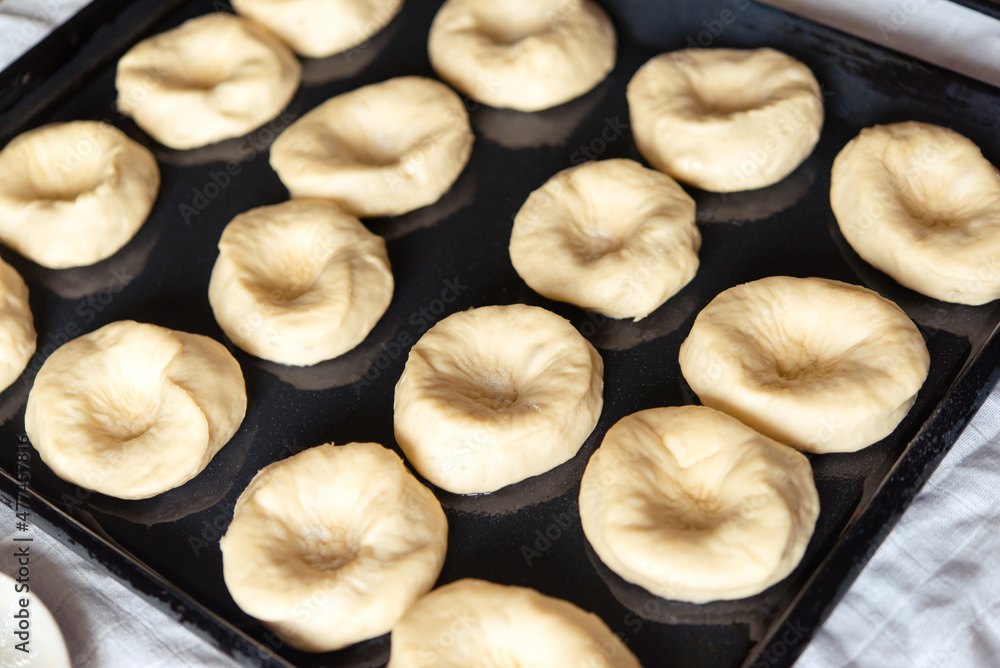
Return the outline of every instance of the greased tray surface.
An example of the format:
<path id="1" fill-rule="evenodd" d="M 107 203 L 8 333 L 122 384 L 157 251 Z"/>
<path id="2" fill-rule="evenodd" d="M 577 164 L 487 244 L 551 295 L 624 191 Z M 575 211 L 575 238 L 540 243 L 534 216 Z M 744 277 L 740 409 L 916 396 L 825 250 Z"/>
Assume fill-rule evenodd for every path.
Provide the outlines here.
<path id="1" fill-rule="evenodd" d="M 397 289 L 388 311 L 363 345 L 342 357 L 304 370 L 259 361 L 231 347 L 214 321 L 207 299 L 207 285 L 223 226 L 242 210 L 286 200 L 288 194 L 267 162 L 268 145 L 282 128 L 330 96 L 405 73 L 433 76 L 426 54 L 426 35 L 439 2 L 412 0 L 392 23 L 365 46 L 325 60 L 305 62 L 303 85 L 284 114 L 246 137 L 183 153 L 161 147 L 114 110 L 114 61 L 121 52 L 117 42 L 87 46 L 89 59 L 100 53 L 105 65 L 83 78 L 53 77 L 30 102 L 5 116 L 0 141 L 44 123 L 77 119 L 106 119 L 155 152 L 162 170 L 162 189 L 150 219 L 125 250 L 94 267 L 57 272 L 43 269 L 4 249 L 1 253 L 28 281 L 40 348 L 24 377 L 0 396 L 0 465 L 15 475 L 14 444 L 24 440 L 24 405 L 33 374 L 56 345 L 118 319 L 130 318 L 211 336 L 228 344 L 244 369 L 250 403 L 246 422 L 203 474 L 182 487 L 150 500 L 127 502 L 89 493 L 59 480 L 36 456 L 30 464 L 38 523 L 246 665 L 381 666 L 388 658 L 388 636 L 335 653 L 314 656 L 289 649 L 236 607 L 223 584 L 218 539 L 228 524 L 236 498 L 260 467 L 323 442 L 377 441 L 393 448 L 392 394 L 409 348 L 426 329 L 449 313 L 487 304 L 537 304 L 569 318 L 600 351 L 605 361 L 605 407 L 597 429 L 574 459 L 548 473 L 488 496 L 462 497 L 435 490 L 448 514 L 450 545 L 440 584 L 468 576 L 533 587 L 598 613 L 648 666 L 789 665 L 863 565 L 992 385 L 999 347 L 990 337 L 1000 317 L 997 304 L 977 308 L 941 303 L 905 290 L 861 261 L 841 238 L 828 203 L 829 173 L 834 156 L 863 126 L 916 119 L 949 126 L 975 140 L 994 164 L 1000 164 L 1000 91 L 895 55 L 748 0 L 673 2 L 602 0 L 619 30 L 619 61 L 610 78 L 579 100 L 533 115 L 469 105 L 476 143 L 468 166 L 449 193 L 431 207 L 392 219 L 366 220 L 370 229 L 386 237 Z M 697 606 L 658 599 L 620 579 L 601 564 L 584 540 L 577 510 L 580 475 L 609 426 L 640 409 L 697 402 L 678 371 L 677 351 L 698 311 L 720 291 L 737 284 L 774 274 L 828 277 L 869 286 L 899 304 L 920 326 L 932 355 L 931 374 L 908 417 L 890 438 L 858 453 L 811 457 L 823 510 L 803 564 L 786 581 L 751 599 Z M 640 323 L 612 321 L 533 294 L 512 269 L 506 249 L 513 217 L 530 192 L 559 170 L 588 159 L 621 157 L 640 159 L 629 131 L 625 87 L 636 69 L 654 54 L 687 46 L 766 46 L 784 50 L 812 67 L 824 90 L 827 120 L 815 153 L 783 182 L 759 191 L 724 195 L 694 191 L 703 240 L 699 275 L 663 307 Z M 128 44 L 219 6 L 206 0 L 192 0 L 150 27 L 133 14 L 119 19 L 118 30 L 134 30 Z"/>

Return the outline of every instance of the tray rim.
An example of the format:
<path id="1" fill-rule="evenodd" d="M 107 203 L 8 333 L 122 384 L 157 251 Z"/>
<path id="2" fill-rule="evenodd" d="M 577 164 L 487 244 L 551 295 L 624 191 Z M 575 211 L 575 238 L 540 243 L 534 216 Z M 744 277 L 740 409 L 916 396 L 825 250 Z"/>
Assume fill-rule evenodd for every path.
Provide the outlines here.
<path id="1" fill-rule="evenodd" d="M 240 653 L 249 660 L 243 665 L 267 668 L 294 668 L 294 666 L 223 618 L 195 601 L 136 557 L 83 524 L 29 486 L 27 490 L 30 524 L 41 529 L 78 555 L 110 576 L 146 602 L 187 629 L 206 642 L 238 661 Z M 0 495 L 13 499 L 26 494 L 11 474 L 0 467 Z"/>
<path id="2" fill-rule="evenodd" d="M 909 441 L 864 508 L 849 519 L 826 554 L 781 615 L 775 619 L 741 664 L 742 668 L 791 667 L 832 612 L 1000 380 L 1000 323 L 971 354 L 913 438 Z M 32 523 L 170 618 L 242 665 L 290 668 L 294 665 L 182 591 L 125 549 L 91 529 L 29 486 L 26 491 L 31 505 Z M 24 118 L 45 114 L 53 103 L 43 92 L 51 85 L 63 94 L 86 83 L 85 77 L 107 64 L 108 58 L 88 60 L 103 27 L 115 31 L 118 22 L 139 22 L 116 41 L 131 45 L 135 33 L 142 33 L 183 6 L 188 0 L 94 0 L 0 72 L 0 84 L 15 67 L 22 77 L 31 67 L 32 54 L 43 53 L 52 40 L 65 40 L 72 35 L 87 37 L 76 49 L 62 49 L 64 61 L 45 74 L 50 80 L 46 86 L 34 78 L 32 86 L 23 87 L 21 98 L 0 99 L 0 121 L 9 127 L 0 130 L 0 146 L 21 130 Z M 928 62 L 900 53 L 779 8 L 771 7 L 850 41 L 861 42 L 921 68 L 940 71 L 978 88 L 987 84 Z M 0 467 L 0 496 L 15 498 L 22 488 L 9 472 Z M 994 0 L 955 0 L 988 15 L 999 11 Z M 98 6 L 113 4 L 119 9 L 109 18 L 95 10 Z M 228 1 L 214 0 L 214 11 L 232 11 Z M 791 643 L 781 637 L 788 628 L 800 632 Z M 115 51 L 105 45 L 100 51 Z"/>

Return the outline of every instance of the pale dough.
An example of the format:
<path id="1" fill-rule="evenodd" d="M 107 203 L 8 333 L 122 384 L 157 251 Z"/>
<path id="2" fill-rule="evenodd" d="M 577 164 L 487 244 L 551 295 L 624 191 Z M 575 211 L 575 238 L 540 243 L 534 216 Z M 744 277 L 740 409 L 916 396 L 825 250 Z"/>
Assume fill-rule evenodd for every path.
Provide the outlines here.
<path id="1" fill-rule="evenodd" d="M 446 517 L 436 497 L 408 471 L 397 454 L 375 443 L 352 443 L 340 446 L 325 443 L 261 469 L 237 501 L 232 522 L 220 542 L 225 583 L 239 607 L 279 633 L 292 647 L 313 652 L 329 651 L 387 633 L 416 600 L 430 590 L 440 573 L 446 554 L 448 529 Z"/>
<path id="2" fill-rule="evenodd" d="M 466 578 L 440 587 L 418 601 L 392 630 L 390 659 L 387 668 L 468 668 L 472 666 L 479 668 L 550 668 L 554 666 L 617 668 L 642 668 L 635 656 L 597 615 L 588 612 L 567 601 L 545 595 L 527 587 L 507 586 L 476 579 Z"/>
<path id="3" fill-rule="evenodd" d="M 396 440 L 414 467 L 429 481 L 448 491 L 463 494 L 490 492 L 545 472 L 573 457 L 595 427 L 603 406 L 603 361 L 597 352 L 567 320 L 541 308 L 523 305 L 483 307 L 453 314 L 427 331 L 412 348 L 395 391 L 394 420 Z"/>
<path id="4" fill-rule="evenodd" d="M 21 134 L 0 151 L 0 241 L 26 257 L 46 267 L 59 269 L 93 264 L 114 254 L 132 238 L 147 219 L 159 191 L 160 173 L 152 153 L 113 126 L 92 120 L 47 125 Z"/>
<path id="5" fill-rule="evenodd" d="M 235 11 L 258 22 L 271 30 L 297 53 L 304 56 L 318 58 L 329 56 L 364 43 L 391 21 L 402 8 L 403 0 L 233 0 L 232 4 Z"/>
<path id="6" fill-rule="evenodd" d="M 867 128 L 845 146 L 833 163 L 830 194 L 831 205 L 844 237 L 862 258 L 903 285 L 925 295 L 945 301 L 973 305 L 984 304 L 1000 297 L 1000 172 L 984 158 L 974 142 L 949 129 L 916 121 Z"/>
<path id="7" fill-rule="evenodd" d="M 615 159 L 588 163 L 561 171 L 532 193 L 515 217 L 509 249 L 514 268 L 530 287 L 550 299 L 568 302 L 613 318 L 643 319 L 689 282 L 697 271 L 701 238 L 695 223 L 695 203 L 672 178 L 630 160 Z"/>
<path id="8" fill-rule="evenodd" d="M 161 144 L 176 149 L 189 149 L 244 135 L 277 116 L 292 98 L 300 82 L 301 66 L 287 46 L 269 32 L 252 21 L 227 13 L 212 13 L 189 20 L 178 27 L 142 41 L 129 50 L 118 62 L 115 85 L 118 93 L 117 105 L 120 112 L 133 118 L 138 125 Z"/>
<path id="9" fill-rule="evenodd" d="M 360 217 L 369 217 L 401 214 L 436 202 L 452 185 L 462 171 L 471 153 L 473 136 L 464 104 L 453 91 L 439 82 L 417 76 L 405 76 L 366 86 L 330 99 L 303 116 L 280 134 L 271 147 L 270 163 L 293 197 L 316 197 L 332 200 L 347 212 Z"/>
<path id="10" fill-rule="evenodd" d="M 865 288 L 827 279 L 780 277 L 766 278 L 731 288 L 718 295 L 701 311 L 680 350 L 680 367 L 685 379 L 704 404 L 722 410 L 771 438 L 808 452 L 851 452 L 866 447 L 891 433 L 911 407 L 928 373 L 930 356 L 917 326 L 894 303 Z"/>
<path id="11" fill-rule="evenodd" d="M 0 666 L 7 668 L 73 668 L 63 635 L 55 618 L 36 592 L 39 587 L 31 587 L 30 573 L 17 573 L 18 579 L 0 572 L 0 629 Z M 20 572 L 20 566 L 29 564 L 34 551 L 30 542 L 12 543 L 10 562 L 11 572 L 15 572 L 15 556 L 19 562 L 16 570 Z M 22 619 L 28 623 L 27 629 L 21 626 Z M 20 536 L 31 540 L 30 534 Z M 22 606 L 21 602 L 26 600 L 28 605 Z M 28 557 L 22 561 L 20 554 Z"/>
<path id="12" fill-rule="evenodd" d="M 436 16 L 430 30 L 428 47 L 431 63 L 441 77 L 464 94 L 493 107 L 504 107 L 530 112 L 550 108 L 581 96 L 602 81 L 614 67 L 616 55 L 616 37 L 611 21 L 599 6 L 589 0 L 517 0 L 499 3 L 489 0 L 447 0 Z"/>
<path id="13" fill-rule="evenodd" d="M 824 118 L 821 88 L 810 69 L 792 57 L 769 48 L 751 50 L 721 49 L 689 49 L 663 54 L 650 60 L 637 71 L 626 89 L 632 129 L 639 152 L 656 168 L 681 181 L 709 191 L 730 192 L 766 187 L 783 179 L 808 157 L 817 143 Z"/>
<path id="14" fill-rule="evenodd" d="M 36 334 L 33 324 L 33 317 L 30 309 L 28 289 L 20 274 L 11 266 L 0 258 L 0 391 L 7 389 L 21 376 L 36 349 Z"/>
<path id="15" fill-rule="evenodd" d="M 237 431 L 245 415 L 247 403 L 244 380 L 239 364 L 223 346 L 210 338 L 132 321 L 117 321 L 62 345 L 47 359 L 38 373 L 28 399 L 25 420 L 26 433 L 44 462 L 63 480 L 121 499 L 142 499 L 176 488 L 200 473 Z"/>
<path id="16" fill-rule="evenodd" d="M 394 283 L 383 239 L 367 230 L 357 219 L 326 200 L 295 200 L 276 205 L 256 208 L 236 216 L 226 227 L 219 242 L 220 253 L 211 275 L 208 296 L 216 318 L 224 332 L 238 347 L 256 356 L 286 365 L 307 366 L 342 355 L 363 341 L 387 309 L 393 294 Z"/>
<path id="17" fill-rule="evenodd" d="M 611 428 L 590 461 L 582 479 L 579 512 L 586 537 L 602 561 L 625 580 L 641 586 L 660 597 L 699 603 L 749 597 L 784 579 L 800 561 L 812 535 L 820 506 L 810 464 L 804 455 L 757 432 L 724 413 L 702 406 L 652 408 L 625 417 Z"/>

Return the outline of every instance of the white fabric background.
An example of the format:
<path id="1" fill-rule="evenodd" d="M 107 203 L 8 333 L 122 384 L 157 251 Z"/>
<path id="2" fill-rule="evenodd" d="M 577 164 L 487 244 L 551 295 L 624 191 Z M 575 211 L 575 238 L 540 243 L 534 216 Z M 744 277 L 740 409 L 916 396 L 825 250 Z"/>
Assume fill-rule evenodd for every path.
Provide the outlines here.
<path id="1" fill-rule="evenodd" d="M 948 0 L 759 0 L 858 36 L 891 49 L 917 57 L 1000 87 L 1000 21 Z"/>
<path id="2" fill-rule="evenodd" d="M 995 391 L 799 660 L 797 668 L 1000 666 L 1000 389 Z M 157 668 L 161 666 L 230 666 L 234 663 L 36 528 L 31 563 L 32 587 L 60 623 L 75 666 L 82 668 Z M 918 48 L 922 56 L 1000 85 L 1000 22 L 967 22 L 968 13 L 941 0 L 885 0 L 878 2 L 799 0 L 767 0 L 773 4 L 785 4 L 839 26 L 864 33 L 872 40 L 908 53 Z M 85 4 L 87 0 L 4 0 L 0 2 L 0 70 Z M 0 506 L 0 570 L 10 573 L 17 569 L 12 557 L 15 517 L 10 509 Z"/>
<path id="3" fill-rule="evenodd" d="M 800 658 L 796 668 L 842 668 L 859 667 L 898 668 L 991 667 L 1000 665 L 1000 392 L 996 387 L 938 468 Z"/>
<path id="4" fill-rule="evenodd" d="M 13 575 L 18 568 L 13 555 L 17 546 L 30 545 L 30 587 L 60 625 L 73 665 L 77 668 L 176 668 L 210 666 L 233 666 L 238 665 L 177 623 L 172 621 L 113 579 L 36 527 L 27 532 L 15 532 L 16 519 L 11 509 L 0 504 L 0 571 Z M 14 535 L 33 537 L 30 543 L 14 543 Z"/>
<path id="5" fill-rule="evenodd" d="M 0 70 L 5 68 L 56 27 L 78 12 L 80 8 L 88 4 L 91 0 L 0 0 Z"/>

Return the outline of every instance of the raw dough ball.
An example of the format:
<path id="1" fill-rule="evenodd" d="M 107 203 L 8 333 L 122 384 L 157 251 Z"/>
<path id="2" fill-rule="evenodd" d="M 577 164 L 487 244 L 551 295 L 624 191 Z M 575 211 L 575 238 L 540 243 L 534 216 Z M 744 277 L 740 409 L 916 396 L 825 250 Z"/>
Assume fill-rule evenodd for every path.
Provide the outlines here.
<path id="1" fill-rule="evenodd" d="M 270 162 L 293 197 L 317 197 L 332 200 L 349 213 L 361 217 L 401 214 L 436 202 L 452 185 L 468 161 L 474 137 L 464 105 L 455 93 L 439 82 L 417 76 L 405 76 L 366 86 L 335 97 L 315 108 L 282 132 L 271 147 Z"/>
<path id="2" fill-rule="evenodd" d="M 574 456 L 595 427 L 603 406 L 603 361 L 597 352 L 567 320 L 541 308 L 523 305 L 483 307 L 453 314 L 429 329 L 412 348 L 395 391 L 394 422 L 396 440 L 417 471 L 432 483 L 448 491 L 463 494 L 489 492 L 550 470 Z"/>
<path id="3" fill-rule="evenodd" d="M 24 281 L 15 269 L 0 258 L 0 392 L 11 386 L 22 374 L 36 349 L 36 335 L 29 303 L 28 289 Z"/>
<path id="4" fill-rule="evenodd" d="M 644 318 L 687 284 L 696 274 L 701 237 L 695 224 L 695 202 L 669 177 L 630 160 L 618 159 L 587 163 L 561 171 L 531 194 L 514 219 L 509 251 L 514 268 L 530 287 L 548 298 L 571 303 L 613 318 Z"/>
<path id="5" fill-rule="evenodd" d="M 244 379 L 238 363 L 222 345 L 208 337 L 130 321 L 117 321 L 62 345 L 43 363 L 28 397 L 25 421 L 26 434 L 43 459 L 60 478 L 98 492 L 123 499 L 145 499 L 181 485 L 202 471 L 239 428 L 247 407 Z"/>
<path id="6" fill-rule="evenodd" d="M 493 107 L 504 107 L 530 112 L 553 107 L 583 95 L 603 80 L 615 65 L 616 40 L 613 26 L 602 8 L 589 0 L 516 0 L 500 3 L 489 0 L 447 0 L 436 16 L 430 30 L 428 47 L 431 63 L 439 75 L 462 93 Z"/>
<path id="7" fill-rule="evenodd" d="M 701 311 L 680 350 L 680 368 L 686 380 L 704 404 L 726 412 L 771 438 L 808 452 L 852 452 L 868 446 L 891 433 L 912 406 L 929 370 L 929 354 L 919 330 L 894 303 L 865 288 L 820 278 L 795 278 L 778 276 L 740 285 L 722 292 Z"/>
<path id="8" fill-rule="evenodd" d="M 394 284 L 383 238 L 369 232 L 356 218 L 342 212 L 335 204 L 318 200 L 298 200 L 256 208 L 236 216 L 226 227 L 219 242 L 220 252 L 209 283 L 209 300 L 220 327 L 237 346 L 255 356 L 287 365 L 306 366 L 342 355 L 362 342 L 385 312 L 392 298 Z"/>
<path id="9" fill-rule="evenodd" d="M 663 54 L 652 59 L 638 70 L 626 89 L 632 127 L 637 147 L 650 164 L 680 181 L 711 191 L 732 192 L 764 187 L 778 182 L 792 172 L 811 153 L 818 140 L 823 120 L 822 90 L 809 68 L 790 56 L 769 48 L 750 50 L 720 49 L 690 49 Z"/>
<path id="10" fill-rule="evenodd" d="M 93 264 L 114 254 L 132 238 L 148 217 L 158 193 L 160 176 L 156 160 L 148 150 L 114 127 L 101 122 L 75 121 L 48 125 L 20 134 L 0 152 L 0 240 L 24 256 L 46 267 L 58 269 Z"/>
<path id="11" fill-rule="evenodd" d="M 864 129 L 835 158 L 831 179 L 831 205 L 843 235 L 859 256 L 910 289 L 943 301 L 974 305 L 987 303 L 1000 297 L 1000 172 L 983 157 L 978 147 L 965 137 L 949 129 L 919 122 L 907 122 Z"/>
<path id="12" fill-rule="evenodd" d="M 762 435 L 729 416 L 702 405 L 648 409 L 625 417 L 611 428 L 590 461 L 582 479 L 579 505 L 582 527 L 592 547 L 605 564 L 623 578 L 665 598 L 699 603 L 752 596 L 785 578 L 801 560 L 812 534 L 819 510 L 819 500 L 808 459 L 797 451 Z"/>
<path id="13" fill-rule="evenodd" d="M 402 8 L 403 0 L 232 0 L 233 7 L 236 12 L 252 19 L 269 28 L 298 54 L 309 57 L 319 58 L 338 53 L 365 42 L 389 23 Z"/>
<path id="14" fill-rule="evenodd" d="M 376 443 L 352 443 L 341 446 L 327 444 L 309 449 L 260 470 L 237 501 L 232 522 L 220 542 L 225 582 L 238 606 L 280 633 L 291 646 L 311 652 L 329 651 L 387 633 L 418 598 L 430 590 L 440 573 L 446 554 L 448 526 L 445 515 L 435 496 L 406 469 L 398 455 Z"/>
<path id="15" fill-rule="evenodd" d="M 212 13 L 192 19 L 178 27 L 140 42 L 127 52 L 118 63 L 116 81 L 119 111 L 133 118 L 138 125 L 160 143 L 175 149 L 191 149 L 245 134 L 277 116 L 291 99 L 299 85 L 301 66 L 289 49 L 271 33 L 248 20 L 226 13 Z"/>
<path id="16" fill-rule="evenodd" d="M 441 587 L 419 600 L 392 630 L 391 655 L 387 668 L 412 668 L 419 665 L 434 668 L 502 667 L 599 666 L 606 668 L 642 668 L 633 654 L 596 614 L 587 612 L 567 601 L 544 595 L 531 588 L 501 585 L 468 577 Z"/>

